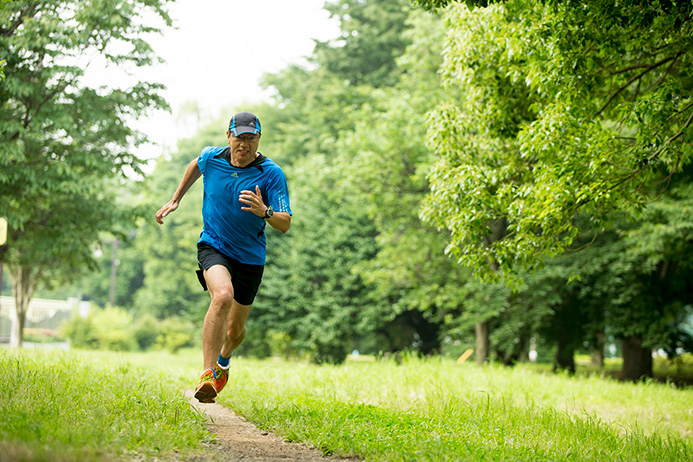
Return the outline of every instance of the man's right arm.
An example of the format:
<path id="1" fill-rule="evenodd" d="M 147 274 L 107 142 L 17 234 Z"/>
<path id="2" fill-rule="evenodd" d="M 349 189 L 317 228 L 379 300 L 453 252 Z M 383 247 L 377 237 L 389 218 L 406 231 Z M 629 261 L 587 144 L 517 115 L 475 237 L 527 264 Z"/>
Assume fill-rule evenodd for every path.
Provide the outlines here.
<path id="1" fill-rule="evenodd" d="M 159 224 L 163 224 L 163 218 L 177 209 L 183 197 L 194 183 L 202 176 L 202 174 L 198 166 L 198 161 L 196 157 L 188 166 L 180 183 L 171 200 L 158 211 L 155 216 L 156 220 Z"/>

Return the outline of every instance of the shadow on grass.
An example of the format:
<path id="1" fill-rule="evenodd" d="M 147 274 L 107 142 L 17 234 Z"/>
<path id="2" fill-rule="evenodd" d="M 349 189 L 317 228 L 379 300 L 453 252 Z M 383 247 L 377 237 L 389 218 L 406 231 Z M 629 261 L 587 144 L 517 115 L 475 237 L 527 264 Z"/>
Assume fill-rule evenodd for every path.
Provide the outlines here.
<path id="1" fill-rule="evenodd" d="M 654 361 L 653 370 L 653 377 L 645 377 L 642 381 L 651 381 L 657 383 L 673 385 L 677 388 L 683 389 L 693 387 L 693 362 L 689 359 L 682 361 L 670 361 L 662 358 L 658 358 Z M 620 360 L 613 360 L 601 367 L 583 362 L 576 361 L 576 376 L 597 376 L 602 378 L 620 381 L 624 381 L 621 376 L 621 364 Z M 531 364 L 532 369 L 540 373 L 554 373 L 552 364 L 546 363 Z"/>

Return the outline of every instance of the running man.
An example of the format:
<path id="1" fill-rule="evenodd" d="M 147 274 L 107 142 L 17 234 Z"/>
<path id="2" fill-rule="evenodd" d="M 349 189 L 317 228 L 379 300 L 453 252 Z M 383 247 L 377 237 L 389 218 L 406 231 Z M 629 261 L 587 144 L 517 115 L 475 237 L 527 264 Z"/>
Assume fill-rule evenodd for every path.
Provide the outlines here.
<path id="1" fill-rule="evenodd" d="M 203 372 L 195 392 L 195 398 L 204 403 L 212 403 L 227 383 L 231 355 L 244 339 L 246 332 L 245 324 L 262 279 L 266 254 L 266 238 L 264 230 L 267 224 L 285 234 L 289 229 L 292 216 L 286 179 L 282 169 L 270 159 L 258 152 L 261 135 L 261 126 L 258 117 L 248 112 L 242 112 L 232 116 L 227 132 L 228 146 L 204 148 L 199 156 L 189 164 L 178 187 L 171 200 L 156 213 L 156 221 L 163 225 L 163 218 L 177 209 L 184 195 L 199 178 L 203 176 L 204 193 L 202 210 L 203 228 L 197 247 L 199 269 L 197 275 L 202 287 L 209 292 L 211 300 L 203 325 Z"/>

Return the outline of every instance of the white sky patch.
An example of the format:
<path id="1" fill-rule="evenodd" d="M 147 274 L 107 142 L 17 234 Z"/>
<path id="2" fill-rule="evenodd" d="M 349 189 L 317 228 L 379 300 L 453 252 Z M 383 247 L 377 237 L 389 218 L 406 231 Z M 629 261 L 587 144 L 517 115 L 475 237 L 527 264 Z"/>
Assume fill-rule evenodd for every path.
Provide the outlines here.
<path id="1" fill-rule="evenodd" d="M 242 110 L 242 104 L 267 101 L 270 95 L 261 89 L 259 82 L 264 73 L 281 71 L 291 64 L 303 64 L 313 50 L 315 39 L 325 41 L 339 36 L 339 21 L 323 9 L 324 0 L 179 0 L 168 7 L 176 29 L 168 29 L 160 36 L 152 36 L 147 40 L 155 51 L 167 63 L 137 70 L 135 76 L 128 76 L 121 70 L 91 62 L 84 82 L 91 86 L 123 87 L 137 80 L 163 83 L 167 88 L 163 95 L 172 107 L 172 113 L 158 111 L 145 118 L 133 122 L 136 128 L 148 135 L 154 144 L 139 148 L 138 156 L 147 159 L 155 158 L 174 147 L 179 138 L 192 135 L 200 126 L 189 118 L 176 118 L 182 107 L 196 104 L 203 116 L 209 119 L 220 116 L 223 110 L 231 108 Z"/>

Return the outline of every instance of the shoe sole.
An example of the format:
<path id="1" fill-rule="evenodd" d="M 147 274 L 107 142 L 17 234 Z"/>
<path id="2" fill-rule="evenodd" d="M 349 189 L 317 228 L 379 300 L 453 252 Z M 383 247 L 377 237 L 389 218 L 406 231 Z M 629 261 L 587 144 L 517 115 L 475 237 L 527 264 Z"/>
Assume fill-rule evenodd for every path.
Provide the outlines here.
<path id="1" fill-rule="evenodd" d="M 194 396 L 199 402 L 204 403 L 215 403 L 215 399 L 217 392 L 214 386 L 211 382 L 206 382 L 201 384 L 195 392 Z"/>

